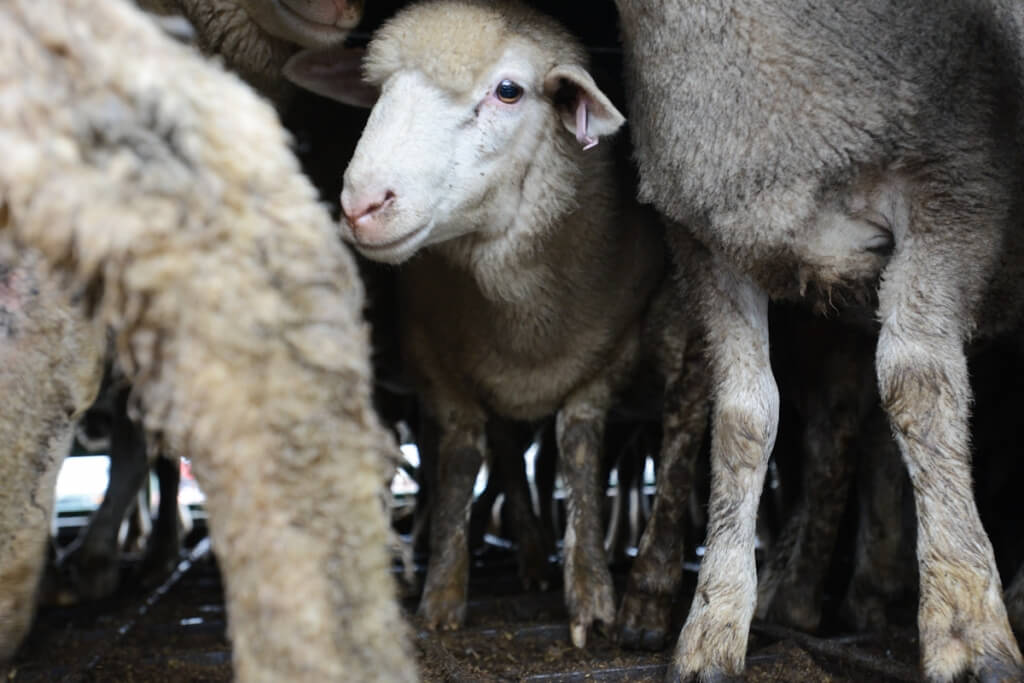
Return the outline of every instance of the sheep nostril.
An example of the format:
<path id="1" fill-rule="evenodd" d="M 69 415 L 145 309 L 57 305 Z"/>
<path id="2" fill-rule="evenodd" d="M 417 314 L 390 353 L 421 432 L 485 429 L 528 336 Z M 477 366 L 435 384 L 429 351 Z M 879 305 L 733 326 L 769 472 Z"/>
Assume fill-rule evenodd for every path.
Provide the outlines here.
<path id="1" fill-rule="evenodd" d="M 382 195 L 377 195 L 376 199 L 359 198 L 354 201 L 349 202 L 347 197 L 342 197 L 342 210 L 346 220 L 354 236 L 359 239 L 359 233 L 372 229 L 373 219 L 381 210 L 394 202 L 396 195 L 392 190 L 388 190 Z"/>

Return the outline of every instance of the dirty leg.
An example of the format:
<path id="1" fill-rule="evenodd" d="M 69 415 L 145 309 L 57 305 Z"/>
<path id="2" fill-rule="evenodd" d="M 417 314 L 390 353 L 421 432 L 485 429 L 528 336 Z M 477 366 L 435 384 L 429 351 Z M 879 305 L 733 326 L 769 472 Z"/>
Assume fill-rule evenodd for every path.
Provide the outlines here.
<path id="1" fill-rule="evenodd" d="M 585 647 L 589 628 L 598 620 L 608 627 L 614 622 L 615 612 L 614 590 L 603 547 L 602 511 L 605 494 L 599 480 L 605 418 L 609 401 L 609 392 L 603 386 L 587 388 L 572 397 L 556 418 L 556 434 L 559 450 L 559 464 L 568 489 L 568 516 L 564 540 L 564 585 L 570 620 L 570 633 L 574 646 Z"/>
<path id="2" fill-rule="evenodd" d="M 703 345 L 694 339 L 680 349 L 680 344 L 669 345 L 677 352 L 663 366 L 666 376 L 661 454 L 653 509 L 641 539 L 618 616 L 618 637 L 623 646 L 653 650 L 661 649 L 667 635 L 672 605 L 681 584 L 684 552 L 684 519 L 688 506 L 696 463 L 707 427 L 709 382 Z"/>
<path id="3" fill-rule="evenodd" d="M 484 458 L 485 438 L 483 420 L 473 423 L 462 423 L 455 421 L 444 425 L 440 444 L 434 501 L 431 517 L 430 539 L 431 551 L 419 612 L 430 629 L 457 629 L 464 623 L 469 572 L 468 524 L 474 484 Z"/>
<path id="4" fill-rule="evenodd" d="M 668 681 L 705 679 L 742 673 L 750 624 L 755 607 L 757 587 L 754 548 L 757 509 L 769 457 L 776 435 L 779 407 L 779 393 L 771 371 L 768 350 L 767 296 L 746 278 L 733 273 L 729 267 L 717 261 L 701 273 L 704 281 L 700 298 L 705 322 L 715 396 L 712 416 L 711 489 L 706 550 L 690 612 L 679 639 L 668 674 Z"/>

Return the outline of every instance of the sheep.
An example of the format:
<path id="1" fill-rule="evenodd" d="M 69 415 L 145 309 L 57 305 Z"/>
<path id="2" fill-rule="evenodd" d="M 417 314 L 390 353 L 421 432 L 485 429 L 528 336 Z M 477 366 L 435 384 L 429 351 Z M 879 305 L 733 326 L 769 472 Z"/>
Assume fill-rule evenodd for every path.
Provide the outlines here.
<path id="1" fill-rule="evenodd" d="M 114 330 L 119 362 L 140 402 L 147 439 L 189 458 L 207 498 L 210 531 L 224 579 L 235 675 L 239 681 L 324 680 L 413 681 L 416 675 L 403 620 L 394 599 L 382 485 L 398 449 L 377 420 L 370 403 L 368 332 L 360 318 L 364 294 L 351 257 L 337 238 L 330 217 L 301 173 L 272 108 L 236 79 L 164 35 L 139 10 L 118 0 L 15 0 L 0 7 L 0 146 L 6 158 L 0 170 L 0 232 L 41 251 L 47 262 L 77 285 L 94 316 Z"/>
<path id="2" fill-rule="evenodd" d="M 197 45 L 203 53 L 220 55 L 225 65 L 282 108 L 289 102 L 289 88 L 281 73 L 284 63 L 300 48 L 323 48 L 342 43 L 350 31 L 362 18 L 363 0 L 320 0 L 301 2 L 297 0 L 138 0 L 139 6 L 160 15 L 177 14 L 186 18 L 194 27 Z"/>
<path id="3" fill-rule="evenodd" d="M 152 465 L 156 466 L 161 490 L 158 517 L 147 539 L 141 577 L 144 582 L 162 581 L 178 563 L 181 546 L 181 536 L 177 498 L 180 479 L 180 459 L 148 453 L 142 428 L 127 414 L 131 387 L 121 379 L 114 379 L 113 367 L 108 362 L 105 380 L 96 403 L 89 410 L 85 418 L 96 412 L 106 412 L 109 423 L 109 439 L 104 439 L 110 458 L 110 474 L 107 489 L 100 505 L 76 539 L 58 554 L 57 566 L 63 585 L 53 587 L 61 591 L 59 601 L 96 600 L 113 594 L 119 586 L 121 561 L 120 529 L 125 518 L 146 483 Z M 79 423 L 78 435 L 83 433 L 83 425 Z M 149 514 L 147 505 L 143 514 Z"/>
<path id="4" fill-rule="evenodd" d="M 34 610 L 35 598 L 45 558 L 54 505 L 56 479 L 60 465 L 69 450 L 77 417 L 91 404 L 99 388 L 102 371 L 103 334 L 64 293 L 56 283 L 44 277 L 41 255 L 31 250 L 17 250 L 7 238 L 0 238 L 0 388 L 6 401 L 0 416 L 0 435 L 5 449 L 0 461 L 0 499 L 0 665 L 11 656 L 29 628 Z"/>
<path id="5" fill-rule="evenodd" d="M 778 538 L 772 543 L 759 576 L 756 617 L 806 630 L 818 629 L 825 581 L 855 469 L 857 439 L 863 432 L 878 400 L 873 379 L 872 353 L 873 339 L 857 326 L 812 315 L 809 311 L 790 305 L 773 305 L 770 311 L 772 367 L 779 384 L 781 396 L 801 419 L 800 456 L 793 458 L 800 479 L 798 499 Z"/>
<path id="6" fill-rule="evenodd" d="M 1024 634 L 1024 565 L 1019 570 L 1007 589 L 1005 594 L 1005 598 L 1011 623 L 1016 632 Z"/>
<path id="7" fill-rule="evenodd" d="M 754 519 L 769 452 L 775 439 L 779 400 L 768 357 L 767 300 L 798 299 L 824 311 L 873 306 L 879 327 L 875 364 L 882 401 L 912 481 L 918 515 L 921 665 L 927 680 L 946 681 L 971 672 L 984 680 L 1021 680 L 1024 666 L 1008 622 L 994 559 L 971 492 L 968 421 L 971 392 L 966 370 L 965 342 L 982 334 L 1013 333 L 1020 319 L 1021 231 L 1012 218 L 1021 210 L 1020 38 L 1006 8 L 969 0 L 774 3 L 758 0 L 681 3 L 619 0 L 633 138 L 640 176 L 640 197 L 689 230 L 669 232 L 669 242 L 693 235 L 704 247 L 686 266 L 697 281 L 699 307 L 707 335 L 714 390 L 712 457 L 713 484 L 707 547 L 694 600 L 677 646 L 668 678 L 686 680 L 741 673 L 755 597 Z"/>
<path id="8" fill-rule="evenodd" d="M 665 254 L 656 217 L 625 207 L 606 146 L 586 151 L 619 128 L 624 119 L 587 72 L 587 55 L 576 40 L 552 20 L 520 4 L 445 0 L 406 7 L 374 34 L 363 62 L 366 82 L 381 91 L 344 177 L 342 236 L 370 260 L 399 264 L 402 349 L 428 411 L 440 422 L 439 485 L 432 517 L 431 554 L 419 610 L 428 628 L 455 629 L 464 622 L 469 560 L 466 528 L 473 483 L 487 452 L 486 429 L 494 417 L 535 422 L 555 414 L 560 467 L 570 492 L 563 570 L 572 642 L 582 648 L 593 624 L 615 624 L 614 591 L 603 551 L 598 480 L 604 419 L 616 393 L 630 378 L 644 350 L 654 359 L 661 327 L 646 325 L 651 302 L 665 278 Z M 298 54 L 286 67 L 284 74 L 302 86 L 343 101 L 357 102 L 367 93 L 352 89 L 356 70 L 341 54 Z M 668 396 L 685 394 L 672 388 L 681 376 L 699 385 L 700 369 L 667 367 Z M 648 570 L 671 561 L 653 552 Z M 639 595 L 636 611 L 658 597 Z M 672 353 L 671 366 L 682 366 L 682 355 Z M 687 345 L 687 337 L 676 335 L 677 348 Z M 678 306 L 661 306 L 679 318 Z M 675 430 L 689 425 L 678 419 Z"/>

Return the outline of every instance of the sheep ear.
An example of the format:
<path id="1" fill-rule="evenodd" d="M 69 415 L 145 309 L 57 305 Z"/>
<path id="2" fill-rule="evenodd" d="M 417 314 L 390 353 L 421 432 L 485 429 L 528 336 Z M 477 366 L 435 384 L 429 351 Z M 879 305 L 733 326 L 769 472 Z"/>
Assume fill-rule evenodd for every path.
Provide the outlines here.
<path id="1" fill-rule="evenodd" d="M 283 68 L 283 74 L 288 80 L 305 89 L 351 106 L 366 108 L 372 108 L 379 95 L 379 89 L 362 81 L 362 61 L 366 51 L 362 48 L 328 47 L 330 48 L 302 50 L 291 57 Z"/>
<path id="2" fill-rule="evenodd" d="M 599 88 L 586 70 L 576 65 L 559 65 L 550 70 L 544 79 L 544 91 L 555 103 L 562 121 L 566 128 L 574 134 L 585 150 L 597 145 L 600 137 L 613 134 L 624 124 L 625 118 Z"/>

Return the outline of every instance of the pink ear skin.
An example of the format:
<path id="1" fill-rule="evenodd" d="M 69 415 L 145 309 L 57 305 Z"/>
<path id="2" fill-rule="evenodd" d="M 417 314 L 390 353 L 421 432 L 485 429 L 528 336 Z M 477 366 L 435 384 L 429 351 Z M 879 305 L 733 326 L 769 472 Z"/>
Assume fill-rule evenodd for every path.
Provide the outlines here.
<path id="1" fill-rule="evenodd" d="M 288 80 L 307 90 L 354 107 L 372 108 L 379 95 L 379 89 L 362 81 L 362 60 L 365 54 L 365 48 L 330 47 L 303 50 L 292 56 L 284 66 L 283 73 Z"/>
<path id="2" fill-rule="evenodd" d="M 565 127 L 586 150 L 593 148 L 602 136 L 614 134 L 624 123 L 625 119 L 608 98 L 598 87 L 589 73 L 582 66 L 575 64 L 562 64 L 551 68 L 545 77 L 543 87 L 545 95 L 551 98 Z"/>
<path id="3" fill-rule="evenodd" d="M 588 150 L 598 145 L 600 139 L 589 135 L 589 115 L 587 102 L 585 98 L 581 97 L 578 102 L 576 110 L 576 139 L 581 144 L 584 151 Z"/>

